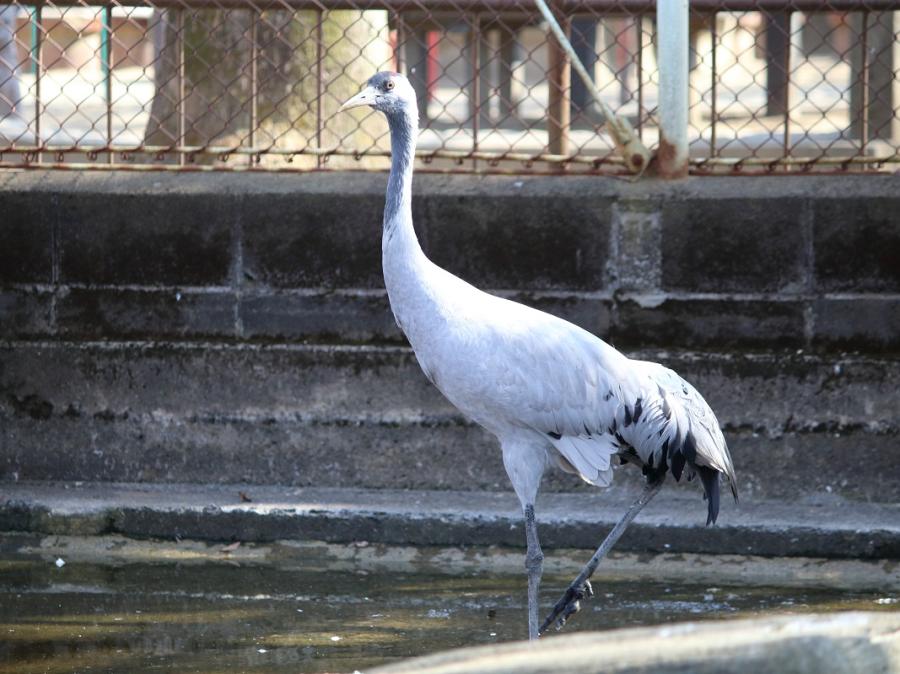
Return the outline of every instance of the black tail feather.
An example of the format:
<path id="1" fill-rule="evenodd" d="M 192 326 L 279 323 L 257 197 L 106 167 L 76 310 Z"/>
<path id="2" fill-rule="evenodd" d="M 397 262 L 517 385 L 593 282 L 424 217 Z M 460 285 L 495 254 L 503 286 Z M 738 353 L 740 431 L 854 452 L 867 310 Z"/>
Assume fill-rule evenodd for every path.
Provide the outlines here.
<path id="1" fill-rule="evenodd" d="M 712 468 L 705 466 L 698 466 L 697 470 L 702 482 L 708 506 L 708 512 L 707 525 L 714 524 L 718 518 L 720 499 L 719 476 L 719 472 Z"/>
<path id="2" fill-rule="evenodd" d="M 681 452 L 675 452 L 671 458 L 671 471 L 676 481 L 680 481 L 685 464 L 685 455 Z"/>

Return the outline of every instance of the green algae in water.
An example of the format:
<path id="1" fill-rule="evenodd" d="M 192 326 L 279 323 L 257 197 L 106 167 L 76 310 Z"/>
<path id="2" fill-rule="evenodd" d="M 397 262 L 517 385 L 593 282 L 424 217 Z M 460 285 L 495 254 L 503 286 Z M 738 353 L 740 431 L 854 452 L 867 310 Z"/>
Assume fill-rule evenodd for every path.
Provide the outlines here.
<path id="1" fill-rule="evenodd" d="M 0 674 L 75 672 L 148 672 L 163 671 L 215 673 L 256 672 L 352 672 L 399 659 L 452 648 L 526 638 L 525 577 L 482 575 L 458 576 L 392 573 L 298 571 L 259 566 L 140 564 L 113 567 L 73 563 L 57 569 L 50 561 L 18 561 L 0 564 Z M 781 613 L 867 609 L 896 610 L 899 605 L 883 595 L 822 590 L 607 582 L 600 576 L 594 586 L 596 594 L 567 630 L 605 629 L 670 622 Z M 548 609 L 571 579 L 549 576 L 544 578 L 542 604 Z"/>

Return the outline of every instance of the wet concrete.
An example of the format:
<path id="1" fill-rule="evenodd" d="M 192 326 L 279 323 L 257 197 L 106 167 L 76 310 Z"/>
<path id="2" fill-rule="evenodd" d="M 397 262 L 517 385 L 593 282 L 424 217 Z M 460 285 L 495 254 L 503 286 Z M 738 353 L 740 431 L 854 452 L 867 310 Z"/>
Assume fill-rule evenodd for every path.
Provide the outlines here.
<path id="1" fill-rule="evenodd" d="M 462 545 L 501 545 L 522 547 L 525 539 L 520 507 L 513 493 L 335 488 L 298 488 L 252 485 L 131 484 L 77 483 L 24 483 L 2 485 L 0 492 L 0 530 L 67 535 L 119 534 L 135 538 L 186 538 L 220 541 L 268 542 L 285 539 L 344 543 L 362 540 L 392 545 L 433 546 Z M 705 527 L 705 505 L 693 484 L 667 488 L 645 509 L 616 546 L 619 551 L 646 553 L 692 553 L 866 559 L 900 559 L 900 504 L 848 502 L 837 496 L 795 503 L 742 500 L 740 504 L 724 503 L 717 526 Z M 632 501 L 634 494 L 619 486 L 577 494 L 542 493 L 535 508 L 543 547 L 594 549 Z"/>
<path id="2" fill-rule="evenodd" d="M 451 648 L 512 641 L 526 637 L 525 582 L 521 573 L 496 572 L 485 565 L 447 566 L 452 573 L 438 573 L 436 564 L 397 563 L 400 555 L 390 549 L 359 543 L 351 549 L 369 553 L 334 563 L 341 553 L 309 546 L 262 555 L 255 546 L 137 543 L 114 539 L 93 547 L 94 559 L 89 562 L 90 539 L 36 540 L 12 536 L 0 549 L 0 673 L 87 672 L 350 672 Z M 898 591 L 858 591 L 718 582 L 715 560 L 707 560 L 708 578 L 631 581 L 601 568 L 595 582 L 596 597 L 566 630 L 577 632 L 683 621 L 855 610 L 897 611 L 900 606 Z M 542 602 L 548 608 L 571 576 L 551 563 L 543 585 Z M 470 559 L 487 552 L 470 551 Z"/>

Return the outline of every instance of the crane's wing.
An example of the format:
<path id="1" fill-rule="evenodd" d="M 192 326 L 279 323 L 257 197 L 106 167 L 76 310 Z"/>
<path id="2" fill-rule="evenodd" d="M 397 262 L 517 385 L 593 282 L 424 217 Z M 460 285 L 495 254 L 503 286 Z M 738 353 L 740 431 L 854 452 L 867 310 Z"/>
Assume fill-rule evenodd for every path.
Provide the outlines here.
<path id="1" fill-rule="evenodd" d="M 649 471 L 663 474 L 670 468 L 677 481 L 687 467 L 688 478 L 699 472 L 709 503 L 709 520 L 714 521 L 718 512 L 718 472 L 726 475 L 737 499 L 736 483 L 732 460 L 714 414 L 700 394 L 673 371 L 656 363 L 630 360 L 603 341 L 576 326 L 544 314 L 519 313 L 516 329 L 505 328 L 497 359 L 502 362 L 497 383 L 512 416 L 543 434 L 585 481 L 600 486 L 608 486 L 612 478 L 611 459 L 618 453 L 635 452 Z"/>
<path id="2" fill-rule="evenodd" d="M 545 314 L 527 311 L 519 313 L 512 328 L 506 327 L 501 338 L 503 342 L 495 352 L 499 365 L 493 391 L 502 391 L 501 402 L 510 417 L 543 434 L 565 460 L 585 481 L 598 486 L 608 486 L 612 479 L 611 457 L 624 449 L 625 441 L 616 435 L 612 425 L 622 401 L 639 397 L 638 379 L 628 367 L 628 359 L 593 335 L 569 323 Z"/>

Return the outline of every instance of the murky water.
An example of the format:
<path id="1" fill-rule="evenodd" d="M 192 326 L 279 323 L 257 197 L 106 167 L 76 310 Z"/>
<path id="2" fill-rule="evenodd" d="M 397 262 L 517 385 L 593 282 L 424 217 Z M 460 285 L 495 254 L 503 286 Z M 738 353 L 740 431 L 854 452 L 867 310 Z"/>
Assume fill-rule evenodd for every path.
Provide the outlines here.
<path id="1" fill-rule="evenodd" d="M 47 561 L 17 560 L 0 563 L 0 673 L 22 674 L 68 672 L 222 672 L 353 672 L 397 659 L 455 647 L 519 639 L 526 636 L 524 577 L 482 575 L 446 576 L 412 574 L 307 572 L 266 567 L 219 564 L 178 566 L 136 564 L 114 567 L 72 563 L 59 568 Z M 676 586 L 670 584 L 604 583 L 601 577 L 595 585 L 597 596 L 574 621 L 572 629 L 597 629 L 765 613 L 897 608 L 874 594 L 750 587 Z M 545 576 L 542 602 L 549 608 L 569 579 Z"/>

